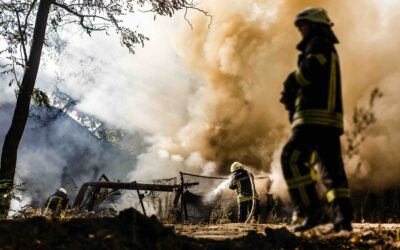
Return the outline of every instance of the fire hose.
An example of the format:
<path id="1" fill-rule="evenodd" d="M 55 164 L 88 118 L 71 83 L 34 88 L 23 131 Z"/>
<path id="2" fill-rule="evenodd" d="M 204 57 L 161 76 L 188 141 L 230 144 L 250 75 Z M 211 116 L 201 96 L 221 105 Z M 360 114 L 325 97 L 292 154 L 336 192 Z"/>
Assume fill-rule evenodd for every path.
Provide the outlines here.
<path id="1" fill-rule="evenodd" d="M 252 207 L 251 211 L 248 216 L 245 222 L 247 224 L 253 216 L 255 212 L 256 202 L 257 199 L 256 194 L 255 186 L 254 182 L 254 178 L 252 174 L 250 173 L 248 173 L 251 184 L 252 196 Z"/>

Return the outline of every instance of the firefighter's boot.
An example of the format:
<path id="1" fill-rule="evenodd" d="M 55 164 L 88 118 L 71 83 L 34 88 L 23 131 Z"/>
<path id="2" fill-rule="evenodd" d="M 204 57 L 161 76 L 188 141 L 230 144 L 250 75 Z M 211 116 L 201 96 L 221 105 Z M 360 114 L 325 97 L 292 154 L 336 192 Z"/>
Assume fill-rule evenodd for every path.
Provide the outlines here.
<path id="1" fill-rule="evenodd" d="M 313 228 L 323 223 L 322 219 L 324 214 L 323 210 L 321 209 L 316 209 L 307 213 L 308 214 L 304 220 L 303 224 L 299 226 L 295 227 L 294 231 L 297 232 L 302 232 Z"/>

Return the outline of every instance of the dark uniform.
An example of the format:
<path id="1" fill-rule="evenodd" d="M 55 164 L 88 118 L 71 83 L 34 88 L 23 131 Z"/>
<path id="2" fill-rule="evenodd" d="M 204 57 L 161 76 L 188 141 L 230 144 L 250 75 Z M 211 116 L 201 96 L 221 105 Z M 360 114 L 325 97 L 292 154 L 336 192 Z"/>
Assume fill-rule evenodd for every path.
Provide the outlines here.
<path id="1" fill-rule="evenodd" d="M 290 196 L 295 206 L 295 210 L 301 213 L 307 218 L 317 220 L 318 215 L 322 211 L 320 201 L 315 188 L 316 176 L 311 166 L 314 162 L 314 153 L 316 153 L 320 163 L 320 176 L 326 188 L 326 197 L 332 208 L 335 230 L 351 229 L 352 212 L 348 184 L 341 155 L 340 137 L 343 133 L 343 113 L 341 89 L 341 79 L 338 55 L 334 46 L 338 41 L 328 26 L 321 25 L 315 28 L 298 44 L 297 48 L 301 53 L 298 59 L 298 70 L 290 74 L 284 85 L 284 90 L 281 101 L 289 112 L 289 117 L 292 127 L 292 136 L 284 147 L 281 157 L 283 172 L 289 191 Z M 318 224 L 314 220 L 313 224 Z"/>
<path id="2" fill-rule="evenodd" d="M 231 182 L 229 188 L 233 190 L 236 190 L 237 194 L 238 210 L 238 222 L 244 222 L 251 211 L 253 202 L 253 197 L 251 183 L 250 178 L 254 179 L 253 175 L 249 173 L 244 169 L 239 169 L 231 174 Z M 258 217 L 259 203 L 259 197 L 257 193 L 255 193 L 256 203 L 255 211 L 253 217 L 254 220 Z"/>
<path id="3" fill-rule="evenodd" d="M 65 209 L 67 207 L 69 200 L 66 194 L 58 190 L 55 193 L 48 198 L 45 205 L 45 209 L 46 213 L 50 213 L 51 215 L 56 216 L 60 215 L 61 211 Z"/>

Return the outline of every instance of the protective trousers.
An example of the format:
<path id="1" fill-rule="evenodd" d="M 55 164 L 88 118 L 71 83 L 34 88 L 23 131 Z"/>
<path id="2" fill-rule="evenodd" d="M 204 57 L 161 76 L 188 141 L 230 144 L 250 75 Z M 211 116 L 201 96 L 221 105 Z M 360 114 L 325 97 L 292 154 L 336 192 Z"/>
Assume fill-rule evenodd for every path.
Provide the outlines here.
<path id="1" fill-rule="evenodd" d="M 326 189 L 326 197 L 331 206 L 333 221 L 335 224 L 344 221 L 352 221 L 352 210 L 348 185 L 343 162 L 341 155 L 340 134 L 328 127 L 308 125 L 296 127 L 292 131 L 292 136 L 284 147 L 281 156 L 281 163 L 284 175 L 289 191 L 290 196 L 297 212 L 303 213 L 306 217 L 316 211 L 321 211 L 321 204 L 315 186 L 317 177 L 315 171 L 312 167 L 315 161 L 315 155 L 319 158 L 320 164 L 319 175 Z"/>
<path id="2" fill-rule="evenodd" d="M 245 222 L 247 218 L 250 213 L 252 208 L 253 200 L 251 199 L 252 200 L 243 201 L 238 203 L 238 221 L 241 222 Z M 253 219 L 257 220 L 256 219 L 258 218 L 259 210 L 259 201 L 257 198 L 255 205 L 255 209 L 252 220 Z"/>

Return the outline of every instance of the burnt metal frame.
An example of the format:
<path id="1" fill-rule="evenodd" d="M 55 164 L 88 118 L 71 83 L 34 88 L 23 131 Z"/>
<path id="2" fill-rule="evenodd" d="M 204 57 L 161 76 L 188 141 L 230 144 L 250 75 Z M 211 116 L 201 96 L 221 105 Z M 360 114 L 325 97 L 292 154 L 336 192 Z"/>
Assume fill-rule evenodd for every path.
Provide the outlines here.
<path id="1" fill-rule="evenodd" d="M 186 183 L 182 183 L 179 185 L 155 184 L 136 183 L 136 181 L 128 183 L 119 182 L 99 181 L 90 182 L 84 183 L 81 187 L 75 200 L 73 206 L 75 208 L 82 209 L 82 203 L 85 197 L 85 195 L 89 187 L 93 187 L 97 192 L 102 188 L 107 188 L 115 190 L 121 189 L 126 190 L 136 190 L 139 196 L 139 197 L 143 212 L 146 216 L 146 214 L 142 199 L 143 197 L 139 190 L 151 191 L 162 192 L 177 192 L 176 197 L 179 197 L 184 188 L 186 188 L 200 184 L 197 182 Z"/>

